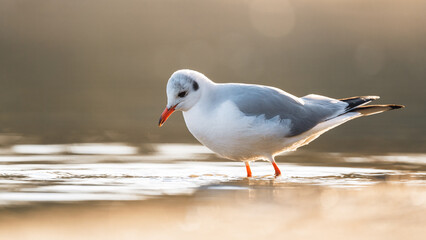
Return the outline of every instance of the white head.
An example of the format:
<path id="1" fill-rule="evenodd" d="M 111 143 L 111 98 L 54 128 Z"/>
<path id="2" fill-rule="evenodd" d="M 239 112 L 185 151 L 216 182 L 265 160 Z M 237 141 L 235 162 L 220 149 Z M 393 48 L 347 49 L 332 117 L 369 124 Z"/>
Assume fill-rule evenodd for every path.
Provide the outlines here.
<path id="1" fill-rule="evenodd" d="M 186 70 L 179 70 L 172 74 L 167 84 L 167 105 L 160 118 L 159 123 L 160 128 L 167 119 L 175 110 L 182 111 L 187 111 L 193 107 L 197 103 L 201 96 L 201 93 L 206 85 L 206 83 L 212 83 L 207 77 L 200 73 L 196 71 L 190 70 L 184 69 Z"/>

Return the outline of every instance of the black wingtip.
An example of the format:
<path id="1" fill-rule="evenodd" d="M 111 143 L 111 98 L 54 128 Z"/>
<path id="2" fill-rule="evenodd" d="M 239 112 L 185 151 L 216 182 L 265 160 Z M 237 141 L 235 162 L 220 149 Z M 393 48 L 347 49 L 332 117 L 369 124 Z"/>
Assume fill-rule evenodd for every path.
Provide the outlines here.
<path id="1" fill-rule="evenodd" d="M 372 101 L 376 100 L 380 98 L 379 96 L 356 96 L 358 97 L 353 97 L 341 99 L 338 99 L 348 104 L 347 108 L 346 106 L 346 111 L 349 111 L 356 108 L 357 107 L 370 103 Z"/>
<path id="2" fill-rule="evenodd" d="M 394 105 L 389 105 L 389 106 L 392 110 L 395 109 L 405 108 L 405 106 L 404 105 L 400 105 L 392 104 Z"/>
<path id="3" fill-rule="evenodd" d="M 386 105 L 372 105 L 360 106 L 356 108 L 351 110 L 350 112 L 358 112 L 362 114 L 363 116 L 367 116 L 379 113 L 396 109 L 404 108 L 406 106 L 394 104 L 388 104 Z"/>

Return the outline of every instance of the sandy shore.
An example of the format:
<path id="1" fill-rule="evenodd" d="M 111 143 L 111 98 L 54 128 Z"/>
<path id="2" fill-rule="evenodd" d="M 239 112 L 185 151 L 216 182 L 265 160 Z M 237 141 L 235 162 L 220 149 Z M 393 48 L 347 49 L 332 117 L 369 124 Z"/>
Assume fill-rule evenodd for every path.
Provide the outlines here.
<path id="1" fill-rule="evenodd" d="M 401 184 L 387 183 L 361 188 L 335 188 L 301 185 L 274 186 L 273 181 L 246 180 L 232 185 L 229 190 L 217 190 L 213 187 L 201 189 L 191 196 L 174 196 L 135 202 L 95 202 L 83 204 L 52 205 L 42 205 L 38 207 L 1 209 L 0 217 L 0 239 L 156 239 L 309 239 L 423 239 L 426 234 L 426 186 L 417 186 Z M 237 186 L 251 186 L 248 190 Z"/>

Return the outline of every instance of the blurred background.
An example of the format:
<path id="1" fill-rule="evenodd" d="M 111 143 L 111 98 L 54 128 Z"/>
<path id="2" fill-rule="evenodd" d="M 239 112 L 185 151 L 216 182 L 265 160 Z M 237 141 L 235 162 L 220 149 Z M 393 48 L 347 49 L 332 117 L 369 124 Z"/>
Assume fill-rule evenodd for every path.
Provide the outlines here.
<path id="1" fill-rule="evenodd" d="M 426 27 L 426 2 L 413 0 L 402 1 L 332 0 L 262 1 L 258 0 L 210 1 L 182 0 L 143 1 L 139 0 L 63 0 L 0 0 L 0 145 L 31 143 L 123 142 L 133 144 L 174 142 L 179 143 L 197 143 L 186 129 L 181 113 L 174 114 L 161 129 L 157 127 L 158 119 L 166 103 L 165 86 L 170 75 L 178 69 L 187 68 L 200 71 L 215 82 L 239 82 L 272 85 L 300 97 L 312 93 L 338 98 L 362 95 L 379 95 L 383 98 L 376 103 L 406 104 L 406 109 L 355 120 L 329 132 L 306 148 L 319 151 L 376 152 L 424 152 L 426 144 Z"/>

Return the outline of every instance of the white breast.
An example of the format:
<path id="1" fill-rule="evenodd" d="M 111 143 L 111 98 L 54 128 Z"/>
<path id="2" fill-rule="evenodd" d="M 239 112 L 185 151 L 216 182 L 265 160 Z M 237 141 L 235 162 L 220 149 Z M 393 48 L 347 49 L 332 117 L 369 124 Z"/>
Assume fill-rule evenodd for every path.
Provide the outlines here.
<path id="1" fill-rule="evenodd" d="M 230 101 L 226 101 L 215 108 L 203 108 L 202 104 L 198 104 L 189 110 L 183 113 L 186 124 L 189 130 L 197 140 L 213 151 L 224 157 L 236 160 L 247 160 L 264 159 L 281 150 L 286 146 L 284 137 L 289 131 L 290 120 L 282 120 L 278 117 L 266 120 L 264 116 L 246 116 Z"/>

